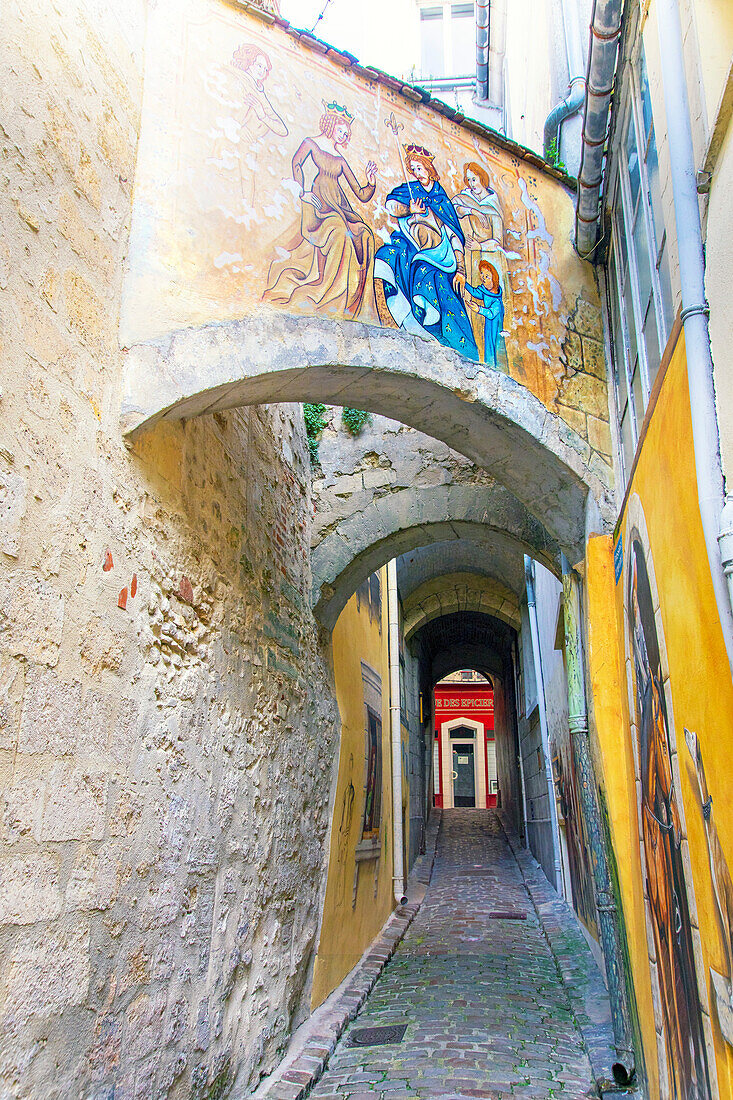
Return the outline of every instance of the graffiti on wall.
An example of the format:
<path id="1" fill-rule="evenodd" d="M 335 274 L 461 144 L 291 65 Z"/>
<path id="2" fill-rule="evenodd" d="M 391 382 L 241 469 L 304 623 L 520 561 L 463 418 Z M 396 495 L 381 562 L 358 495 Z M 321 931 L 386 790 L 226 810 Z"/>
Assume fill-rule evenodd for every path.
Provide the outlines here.
<path id="1" fill-rule="evenodd" d="M 582 298 L 588 311 L 598 310 L 591 272 L 572 252 L 572 195 L 515 154 L 478 136 L 379 83 L 347 71 L 320 54 L 305 50 L 291 35 L 214 0 L 162 0 L 152 11 L 146 58 L 145 101 L 136 175 L 131 247 L 123 302 L 122 337 L 126 346 L 190 325 L 241 318 L 267 309 L 367 322 L 418 336 L 510 374 L 549 404 L 568 381 L 569 368 L 560 361 L 568 320 Z M 582 375 L 574 388 L 606 384 Z"/>
<path id="2" fill-rule="evenodd" d="M 671 1096 L 707 1099 L 712 1095 L 697 979 L 686 873 L 682 851 L 683 827 L 680 794 L 674 781 L 672 730 L 664 688 L 660 647 L 646 555 L 637 529 L 631 531 L 628 559 L 626 600 L 633 681 L 633 693 L 637 764 L 640 783 L 639 822 L 643 853 L 647 917 L 652 932 L 654 954 L 650 961 L 657 1004 L 662 1023 L 662 1062 L 660 1067 L 669 1079 Z"/>

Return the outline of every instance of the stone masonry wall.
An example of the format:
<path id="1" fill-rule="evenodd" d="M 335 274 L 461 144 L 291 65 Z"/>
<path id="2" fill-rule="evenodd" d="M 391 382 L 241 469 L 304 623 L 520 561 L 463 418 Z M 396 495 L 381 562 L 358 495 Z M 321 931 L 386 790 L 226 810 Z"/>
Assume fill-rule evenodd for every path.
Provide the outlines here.
<path id="1" fill-rule="evenodd" d="M 304 1010 L 318 917 L 333 760 L 337 758 L 337 711 L 310 609 L 310 475 L 299 408 L 266 406 L 159 428 L 126 450 L 118 426 L 122 354 L 117 343 L 119 298 L 128 229 L 141 88 L 144 11 L 140 0 L 120 6 L 87 0 L 33 1 L 8 7 L 0 57 L 0 95 L 3 143 L 0 254 L 2 377 L 0 421 L 0 1094 L 4 1100 L 141 1100 L 221 1096 L 236 1072 L 244 1085 L 272 1065 L 293 1021 Z"/>

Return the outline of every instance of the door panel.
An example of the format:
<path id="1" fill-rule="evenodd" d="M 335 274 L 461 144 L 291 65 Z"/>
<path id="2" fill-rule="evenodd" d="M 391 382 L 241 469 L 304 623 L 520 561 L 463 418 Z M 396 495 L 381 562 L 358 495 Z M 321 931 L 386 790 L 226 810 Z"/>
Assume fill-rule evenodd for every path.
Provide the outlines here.
<path id="1" fill-rule="evenodd" d="M 454 807 L 475 807 L 475 780 L 474 757 L 474 745 L 468 745 L 460 746 L 452 745 L 453 761 L 453 777 Z"/>

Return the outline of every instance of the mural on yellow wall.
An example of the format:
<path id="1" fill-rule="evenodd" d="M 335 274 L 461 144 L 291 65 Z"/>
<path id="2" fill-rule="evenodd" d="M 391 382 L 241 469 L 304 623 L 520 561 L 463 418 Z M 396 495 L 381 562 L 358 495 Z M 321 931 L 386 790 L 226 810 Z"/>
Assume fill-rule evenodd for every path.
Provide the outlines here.
<path id="1" fill-rule="evenodd" d="M 698 987 L 688 893 L 688 876 L 682 853 L 684 830 L 683 811 L 673 763 L 674 742 L 664 685 L 660 643 L 644 543 L 637 527 L 631 526 L 628 540 L 626 587 L 627 626 L 629 638 L 632 709 L 639 792 L 639 819 L 647 916 L 654 948 L 650 961 L 652 985 L 661 1021 L 660 1075 L 668 1079 L 671 1096 L 707 1100 L 712 1094 Z"/>
<path id="2" fill-rule="evenodd" d="M 714 896 L 723 944 L 726 973 L 722 974 L 711 966 L 710 970 L 719 1024 L 726 1042 L 733 1045 L 733 993 L 731 981 L 733 974 L 733 882 L 715 821 L 712 796 L 709 792 L 706 778 L 701 745 L 696 734 L 685 727 L 685 739 L 689 753 L 703 821 Z"/>
<path id="3" fill-rule="evenodd" d="M 241 318 L 268 308 L 383 325 L 435 342 L 509 373 L 548 405 L 580 370 L 573 392 L 605 385 L 600 373 L 560 362 L 569 319 L 582 299 L 583 309 L 598 317 L 598 299 L 590 267 L 572 253 L 573 196 L 558 182 L 513 153 L 467 130 L 382 84 L 338 66 L 318 52 L 306 50 L 282 28 L 268 25 L 217 0 L 160 0 L 151 10 L 146 52 L 145 99 L 135 184 L 131 245 L 121 321 L 123 344 L 129 345 L 187 326 Z"/>

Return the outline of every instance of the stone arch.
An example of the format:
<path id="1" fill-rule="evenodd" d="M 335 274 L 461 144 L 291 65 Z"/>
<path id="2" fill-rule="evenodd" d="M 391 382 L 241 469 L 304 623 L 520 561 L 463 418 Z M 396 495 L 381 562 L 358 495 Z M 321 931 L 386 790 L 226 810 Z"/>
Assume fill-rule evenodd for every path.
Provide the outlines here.
<path id="1" fill-rule="evenodd" d="M 467 611 L 482 612 L 508 624 L 518 630 L 521 624 L 518 597 L 507 585 L 495 578 L 471 573 L 453 573 L 425 582 L 403 600 L 403 619 L 406 641 L 410 639 L 422 626 L 436 618 L 456 612 Z"/>
<path id="2" fill-rule="evenodd" d="M 560 546 L 516 498 L 501 486 L 454 485 L 416 491 L 407 489 L 374 499 L 364 511 L 350 516 L 327 533 L 312 552 L 313 600 L 316 615 L 329 630 L 350 596 L 364 579 L 386 562 L 411 550 L 431 543 L 464 540 L 484 547 L 502 560 L 515 560 L 525 553 L 540 561 L 558 576 L 560 572 Z"/>
<path id="3" fill-rule="evenodd" d="M 472 362 L 439 344 L 353 322 L 341 322 L 264 312 L 257 317 L 178 331 L 164 338 L 128 349 L 121 427 L 129 437 L 164 418 L 180 419 L 263 402 L 317 401 L 359 407 L 396 419 L 448 444 L 454 450 L 489 470 L 541 521 L 575 561 L 582 553 L 587 497 L 592 495 L 607 522 L 612 522 L 612 471 L 606 460 L 564 420 L 546 408 L 530 391 L 508 376 Z"/>

